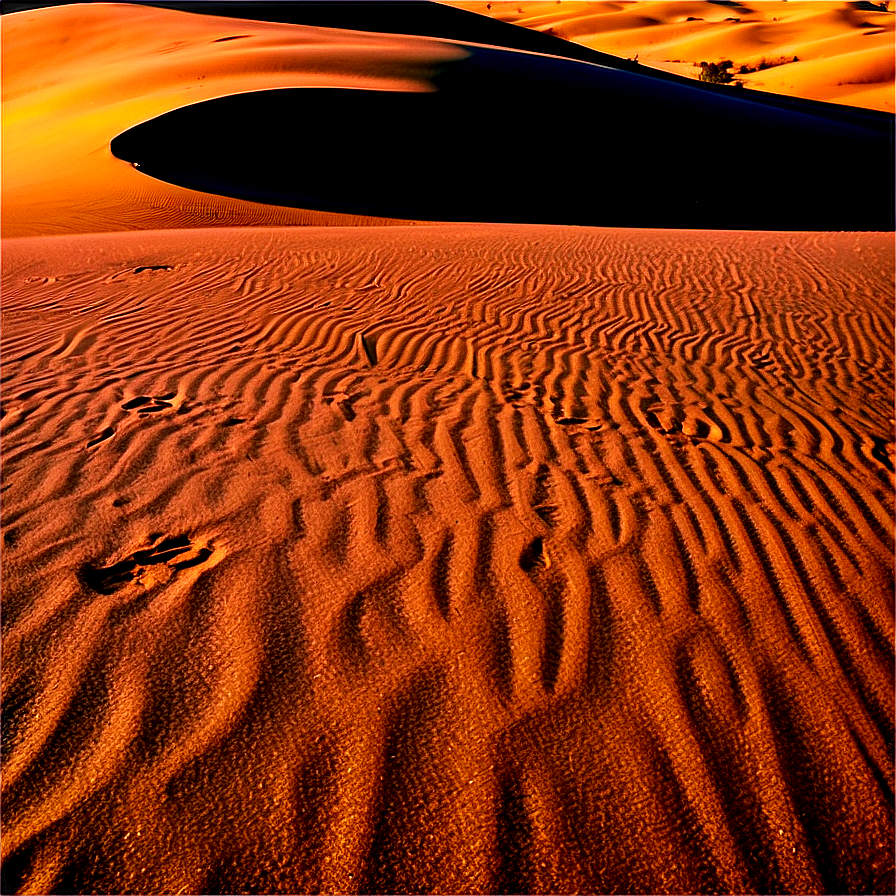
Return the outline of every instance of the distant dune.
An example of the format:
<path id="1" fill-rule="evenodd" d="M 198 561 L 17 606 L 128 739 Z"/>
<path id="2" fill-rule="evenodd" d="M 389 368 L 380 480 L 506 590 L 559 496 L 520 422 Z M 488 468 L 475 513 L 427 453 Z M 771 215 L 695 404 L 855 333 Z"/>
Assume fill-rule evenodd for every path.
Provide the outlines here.
<path id="1" fill-rule="evenodd" d="M 695 81 L 471 12 L 433 4 L 275 5 L 219 2 L 199 15 L 178 0 L 159 6 L 93 3 L 4 12 L 2 28 L 2 301 L 0 305 L 0 582 L 2 586 L 2 893 L 893 893 L 894 874 L 894 283 L 892 114 Z M 717 3 L 596 4 L 567 4 L 549 26 L 587 34 L 709 36 L 677 15 L 743 17 L 714 27 L 749 44 L 746 7 Z M 864 33 L 854 6 L 788 3 L 807 85 L 831 74 L 819 43 Z M 555 6 L 521 3 L 521 21 L 546 28 Z M 869 53 L 855 49 L 857 69 L 869 77 Z M 784 46 L 773 21 L 767 46 Z M 892 20 L 861 5 L 870 23 Z"/>
<path id="2" fill-rule="evenodd" d="M 893 3 L 810 0 L 753 0 L 719 3 L 708 0 L 624 0 L 620 2 L 588 2 L 584 0 L 495 0 L 439 0 L 450 5 L 560 37 L 589 48 L 626 58 L 637 58 L 641 64 L 696 78 L 699 74 L 698 62 L 732 60 L 738 80 L 751 89 L 894 112 L 894 31 L 896 16 Z"/>

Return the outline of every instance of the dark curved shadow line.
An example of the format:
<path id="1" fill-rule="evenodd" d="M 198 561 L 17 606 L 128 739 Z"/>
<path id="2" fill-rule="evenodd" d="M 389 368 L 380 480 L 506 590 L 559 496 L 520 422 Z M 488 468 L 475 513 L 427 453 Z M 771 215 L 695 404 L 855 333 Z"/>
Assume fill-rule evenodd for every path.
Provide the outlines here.
<path id="1" fill-rule="evenodd" d="M 677 83 L 643 74 L 481 47 L 465 60 L 447 64 L 435 78 L 436 93 L 416 93 L 320 88 L 272 90 L 224 97 L 178 109 L 123 132 L 112 141 L 112 153 L 154 177 L 197 190 L 279 205 L 369 215 L 430 220 L 553 223 L 614 226 L 782 230 L 893 230 L 892 117 L 842 115 L 782 109 L 737 91 L 706 91 L 693 82 Z"/>

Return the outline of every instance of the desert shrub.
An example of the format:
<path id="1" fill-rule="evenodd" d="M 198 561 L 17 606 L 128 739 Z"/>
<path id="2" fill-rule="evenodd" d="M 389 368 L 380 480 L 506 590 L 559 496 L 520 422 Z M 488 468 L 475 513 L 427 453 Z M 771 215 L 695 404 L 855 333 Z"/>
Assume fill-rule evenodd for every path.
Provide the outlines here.
<path id="1" fill-rule="evenodd" d="M 790 63 L 799 61 L 799 57 L 795 55 L 792 60 L 786 57 L 780 57 L 776 59 L 768 59 L 763 57 L 756 67 L 741 66 L 741 73 L 746 73 L 765 70 Z"/>
<path id="2" fill-rule="evenodd" d="M 701 71 L 699 76 L 699 80 L 710 83 L 717 83 L 721 84 L 730 83 L 733 79 L 733 75 L 729 70 L 733 67 L 733 63 L 730 59 L 717 63 L 709 63 L 704 61 L 699 64 Z"/>

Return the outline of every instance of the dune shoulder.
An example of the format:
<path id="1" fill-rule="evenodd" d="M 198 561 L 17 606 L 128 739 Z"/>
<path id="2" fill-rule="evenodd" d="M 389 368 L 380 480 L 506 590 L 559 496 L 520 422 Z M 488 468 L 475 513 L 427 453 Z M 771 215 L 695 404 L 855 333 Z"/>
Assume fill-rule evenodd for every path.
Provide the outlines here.
<path id="1" fill-rule="evenodd" d="M 699 78 L 699 63 L 731 60 L 733 80 L 750 89 L 884 111 L 894 112 L 894 32 L 896 13 L 892 3 L 850 3 L 843 0 L 800 2 L 773 0 L 743 4 L 722 4 L 696 0 L 669 2 L 642 0 L 622 3 L 533 0 L 494 3 L 483 0 L 448 0 L 449 5 L 557 36 L 586 47 L 686 77 Z"/>

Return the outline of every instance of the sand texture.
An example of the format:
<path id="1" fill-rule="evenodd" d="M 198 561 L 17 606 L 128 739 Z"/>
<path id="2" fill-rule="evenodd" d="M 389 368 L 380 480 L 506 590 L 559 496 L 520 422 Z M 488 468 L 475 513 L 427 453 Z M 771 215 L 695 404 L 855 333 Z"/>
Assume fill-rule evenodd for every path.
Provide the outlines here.
<path id="1" fill-rule="evenodd" d="M 626 2 L 565 0 L 439 0 L 458 7 L 553 35 L 616 56 L 637 59 L 646 66 L 696 78 L 700 71 L 694 64 L 731 59 L 737 73 L 742 65 L 751 70 L 736 77 L 748 89 L 894 112 L 894 29 L 896 22 L 894 3 L 848 2 L 844 0 L 750 0 L 723 4 L 704 0 L 633 0 Z"/>
<path id="2" fill-rule="evenodd" d="M 573 892 L 893 892 L 893 243 L 891 235 L 694 232 L 444 224 L 436 227 L 203 229 L 5 240 L 3 269 L 3 893 Z"/>

